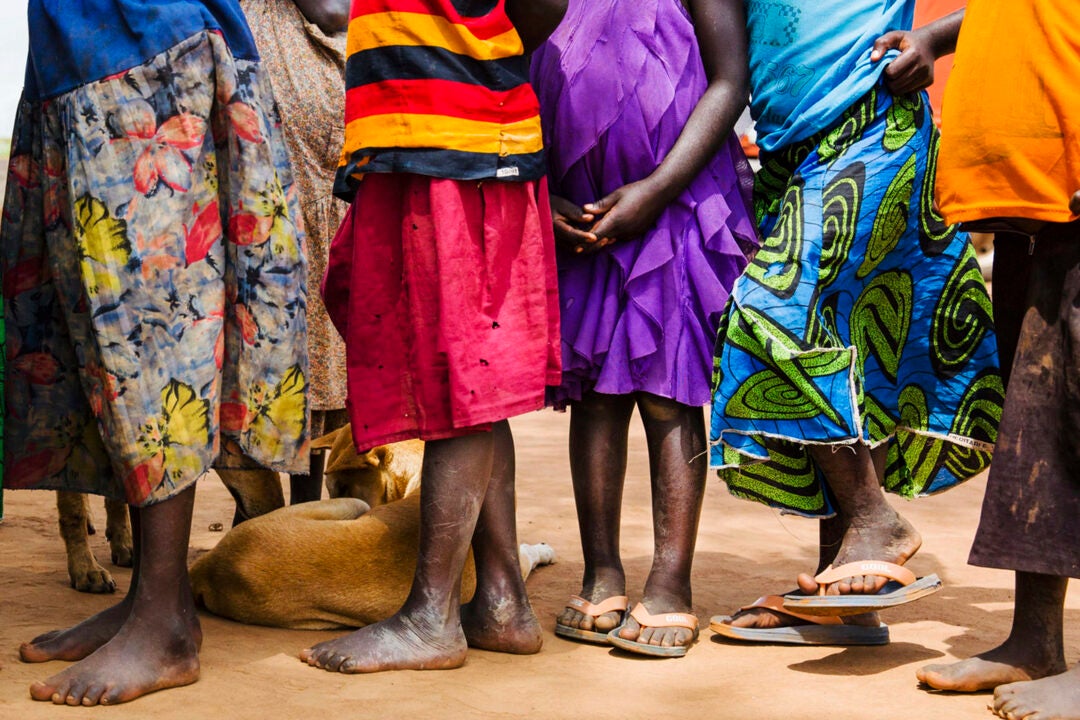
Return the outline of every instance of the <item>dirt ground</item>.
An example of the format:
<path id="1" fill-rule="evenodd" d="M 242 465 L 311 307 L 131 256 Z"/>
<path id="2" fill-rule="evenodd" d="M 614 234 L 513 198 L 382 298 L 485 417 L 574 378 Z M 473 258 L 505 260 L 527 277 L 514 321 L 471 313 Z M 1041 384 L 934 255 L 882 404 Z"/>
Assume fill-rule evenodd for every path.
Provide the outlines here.
<path id="1" fill-rule="evenodd" d="M 202 679 L 195 685 L 152 695 L 125 706 L 92 709 L 57 707 L 29 700 L 27 685 L 59 670 L 63 664 L 25 665 L 17 658 L 18 643 L 51 628 L 69 626 L 119 598 L 79 594 L 68 588 L 62 544 L 57 536 L 54 495 L 43 492 L 7 492 L 0 543 L 0 718 L 27 720 L 59 717 L 288 719 L 305 717 L 444 718 L 753 718 L 757 720 L 838 719 L 989 718 L 986 696 L 933 694 L 917 688 L 913 671 L 922 664 L 967 656 L 994 644 L 1006 635 L 1011 618 L 1012 574 L 967 566 L 966 557 L 978 517 L 984 482 L 980 478 L 938 497 L 898 504 L 924 534 L 923 550 L 908 565 L 920 575 L 936 571 L 946 585 L 939 594 L 888 613 L 893 643 L 879 648 L 822 648 L 721 644 L 707 630 L 685 659 L 652 660 L 558 639 L 552 633 L 555 616 L 570 593 L 577 591 L 582 566 L 565 449 L 568 416 L 545 411 L 514 420 L 518 448 L 520 537 L 525 542 L 549 542 L 559 555 L 556 565 L 539 569 L 528 582 L 532 599 L 546 632 L 544 649 L 536 656 L 517 657 L 472 650 L 464 668 L 440 672 L 400 672 L 351 677 L 309 668 L 295 658 L 300 649 L 331 636 L 327 632 L 283 630 L 243 625 L 203 614 Z M 711 475 L 695 566 L 695 608 L 706 628 L 710 615 L 728 612 L 764 593 L 788 590 L 798 572 L 812 568 L 815 559 L 816 523 L 730 497 L 716 477 Z M 635 423 L 621 542 L 634 601 L 650 563 L 651 541 L 647 460 L 641 430 Z M 221 484 L 211 477 L 199 486 L 193 530 L 192 558 L 223 537 L 209 530 L 212 523 L 230 523 L 234 505 Z M 1066 610 L 1066 627 L 1080 628 L 1080 594 L 1072 592 Z M 1069 663 L 1080 659 L 1080 636 L 1076 632 L 1066 635 Z M 109 557 L 102 532 L 93 539 L 98 558 Z M 114 568 L 120 591 L 126 590 L 131 572 Z M 99 528 L 104 526 L 103 504 L 94 502 Z"/>

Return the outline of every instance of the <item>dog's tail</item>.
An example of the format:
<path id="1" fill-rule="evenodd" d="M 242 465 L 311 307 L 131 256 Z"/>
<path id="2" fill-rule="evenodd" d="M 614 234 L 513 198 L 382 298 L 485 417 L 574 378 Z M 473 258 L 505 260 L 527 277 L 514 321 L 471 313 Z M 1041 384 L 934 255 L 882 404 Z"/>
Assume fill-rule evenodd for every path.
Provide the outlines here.
<path id="1" fill-rule="evenodd" d="M 523 579 L 527 579 L 533 570 L 538 566 L 551 564 L 555 562 L 556 556 L 554 549 L 546 543 L 532 544 L 528 544 L 522 543 L 519 547 L 519 560 L 521 565 L 522 575 Z"/>

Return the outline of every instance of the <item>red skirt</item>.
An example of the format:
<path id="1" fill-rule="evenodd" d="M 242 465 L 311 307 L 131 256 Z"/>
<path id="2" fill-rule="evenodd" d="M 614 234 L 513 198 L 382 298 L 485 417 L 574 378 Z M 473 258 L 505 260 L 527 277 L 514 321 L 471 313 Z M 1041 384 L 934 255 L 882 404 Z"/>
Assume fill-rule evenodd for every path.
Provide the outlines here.
<path id="1" fill-rule="evenodd" d="M 560 382 L 558 294 L 552 225 L 545 182 L 458 181 L 417 175 L 377 173 L 366 175 L 332 244 L 322 291 L 326 309 L 347 344 L 348 408 L 358 449 L 411 438 L 434 440 L 487 430 L 493 422 L 544 407 L 545 386 Z"/>

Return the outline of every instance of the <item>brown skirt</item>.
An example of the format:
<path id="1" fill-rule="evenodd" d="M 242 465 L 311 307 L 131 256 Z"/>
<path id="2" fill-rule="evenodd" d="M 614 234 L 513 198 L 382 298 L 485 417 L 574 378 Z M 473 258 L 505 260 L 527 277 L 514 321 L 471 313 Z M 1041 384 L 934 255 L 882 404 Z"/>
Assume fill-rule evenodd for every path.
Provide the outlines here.
<path id="1" fill-rule="evenodd" d="M 1029 256 L 1027 238 L 999 237 L 995 251 L 994 298 L 999 317 L 999 342 L 1003 349 L 1012 345 L 1008 340 L 1019 301 L 1024 311 L 1007 388 L 1005 404 L 979 526 L 969 560 L 973 565 L 1068 577 L 1080 577 L 1080 446 L 1080 221 L 1065 225 L 1051 225 L 1039 235 Z M 1008 355 L 1002 355 L 1002 366 L 1008 365 Z"/>

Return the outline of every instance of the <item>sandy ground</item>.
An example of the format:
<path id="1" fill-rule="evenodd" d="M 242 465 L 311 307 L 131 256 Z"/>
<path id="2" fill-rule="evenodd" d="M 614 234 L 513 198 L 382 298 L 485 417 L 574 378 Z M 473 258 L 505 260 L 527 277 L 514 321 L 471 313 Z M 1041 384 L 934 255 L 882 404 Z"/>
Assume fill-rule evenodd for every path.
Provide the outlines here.
<path id="1" fill-rule="evenodd" d="M 899 504 L 925 535 L 923 550 L 909 565 L 920 575 L 938 572 L 947 586 L 935 596 L 888 613 L 893 644 L 878 648 L 818 648 L 721 644 L 707 630 L 686 658 L 659 660 L 633 658 L 604 648 L 568 642 L 552 635 L 555 615 L 569 594 L 577 591 L 582 566 L 565 449 L 568 416 L 544 411 L 514 421 L 518 446 L 520 535 L 524 541 L 551 543 L 560 555 L 556 565 L 539 569 L 529 581 L 531 597 L 546 631 L 543 652 L 524 658 L 472 650 L 463 669 L 439 672 L 401 672 L 349 677 L 309 668 L 295 659 L 299 649 L 331 636 L 328 632 L 292 631 L 242 625 L 205 614 L 201 679 L 196 685 L 152 695 L 128 705 L 97 709 L 56 707 L 28 699 L 28 684 L 58 671 L 64 664 L 26 665 L 17 660 L 17 643 L 48 629 L 71 625 L 119 598 L 79 594 L 68 588 L 62 544 L 57 535 L 53 494 L 42 492 L 8 492 L 0 539 L 0 718 L 94 717 L 182 719 L 219 717 L 266 720 L 349 715 L 380 718 L 673 718 L 716 717 L 794 720 L 800 718 L 989 718 L 986 696 L 932 694 L 917 688 L 913 670 L 925 663 L 964 657 L 994 644 L 1007 633 L 1011 616 L 1011 574 L 966 566 L 966 556 L 977 520 L 984 484 L 981 478 L 938 497 Z M 764 593 L 789 590 L 796 574 L 814 565 L 816 528 L 812 521 L 782 516 L 763 506 L 735 499 L 711 476 L 695 566 L 695 608 L 707 627 L 709 616 L 734 609 Z M 634 425 L 622 541 L 633 601 L 650 563 L 651 539 L 647 461 L 640 427 Z M 219 481 L 208 479 L 199 487 L 193 530 L 192 557 L 214 545 L 222 535 L 208 531 L 211 523 L 230 523 L 234 505 Z M 1080 627 L 1080 594 L 1071 593 L 1066 613 L 1067 626 Z M 1067 634 L 1067 656 L 1071 664 L 1080 657 L 1080 635 Z M 109 557 L 102 532 L 93 539 L 98 558 Z M 131 572 L 114 568 L 121 591 L 126 590 Z M 103 504 L 94 502 L 99 528 L 104 526 Z"/>

